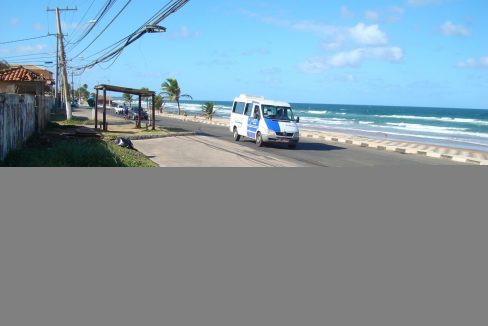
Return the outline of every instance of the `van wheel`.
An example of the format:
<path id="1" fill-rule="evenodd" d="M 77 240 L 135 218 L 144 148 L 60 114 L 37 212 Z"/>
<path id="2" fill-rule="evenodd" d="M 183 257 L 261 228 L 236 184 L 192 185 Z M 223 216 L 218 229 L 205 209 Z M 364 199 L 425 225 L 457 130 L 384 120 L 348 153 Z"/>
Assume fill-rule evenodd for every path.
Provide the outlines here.
<path id="1" fill-rule="evenodd" d="M 240 139 L 240 134 L 239 136 L 238 131 L 236 127 L 234 127 L 233 134 L 234 141 L 239 141 Z"/>
<path id="2" fill-rule="evenodd" d="M 259 131 L 256 136 L 256 144 L 258 147 L 262 147 L 264 144 L 261 133 Z"/>
<path id="3" fill-rule="evenodd" d="M 292 143 L 294 144 L 288 144 L 288 148 L 291 149 L 296 149 L 297 145 L 298 144 Z"/>

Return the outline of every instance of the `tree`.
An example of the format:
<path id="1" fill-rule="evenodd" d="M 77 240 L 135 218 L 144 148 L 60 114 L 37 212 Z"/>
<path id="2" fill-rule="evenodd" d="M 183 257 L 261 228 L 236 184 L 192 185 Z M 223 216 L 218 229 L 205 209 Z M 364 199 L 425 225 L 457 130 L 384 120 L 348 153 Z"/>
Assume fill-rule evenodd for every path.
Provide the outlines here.
<path id="1" fill-rule="evenodd" d="M 148 109 L 148 111 L 150 107 L 151 97 L 147 97 L 145 98 L 146 100 L 146 109 Z M 149 88 L 145 87 L 142 87 L 141 90 L 144 91 L 150 91 Z"/>
<path id="2" fill-rule="evenodd" d="M 8 69 L 10 67 L 7 61 L 2 59 L 1 61 L 0 59 L 0 70 Z"/>
<path id="3" fill-rule="evenodd" d="M 124 102 L 129 103 L 131 110 L 132 108 L 132 104 L 133 96 L 131 94 L 125 93 L 124 92 L 123 97 Z"/>
<path id="4" fill-rule="evenodd" d="M 214 115 L 216 111 L 214 108 L 214 103 L 212 102 L 205 102 L 202 107 L 202 111 L 204 115 L 207 119 L 212 120 Z"/>
<path id="5" fill-rule="evenodd" d="M 159 110 L 160 112 L 161 113 L 162 113 L 163 97 L 160 95 L 156 95 L 154 100 L 154 104 L 155 108 Z"/>
<path id="6" fill-rule="evenodd" d="M 88 89 L 88 85 L 87 84 L 83 84 L 82 86 L 78 88 L 75 92 L 78 96 L 79 97 L 85 100 L 86 100 L 90 97 L 90 93 Z"/>
<path id="7" fill-rule="evenodd" d="M 190 95 L 186 94 L 181 94 L 181 90 L 178 84 L 178 80 L 169 78 L 161 85 L 163 91 L 161 94 L 166 96 L 170 101 L 176 101 L 178 108 L 178 115 L 182 114 L 181 113 L 180 104 L 180 98 L 184 97 L 188 98 L 193 99 Z"/>

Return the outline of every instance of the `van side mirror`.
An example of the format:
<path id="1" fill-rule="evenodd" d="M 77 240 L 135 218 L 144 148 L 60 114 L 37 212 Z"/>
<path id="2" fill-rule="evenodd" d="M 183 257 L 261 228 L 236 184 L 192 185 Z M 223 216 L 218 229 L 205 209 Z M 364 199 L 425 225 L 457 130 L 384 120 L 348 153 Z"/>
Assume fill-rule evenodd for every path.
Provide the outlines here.
<path id="1" fill-rule="evenodd" d="M 300 122 L 300 118 L 301 117 L 297 116 L 296 121 L 298 124 Z"/>

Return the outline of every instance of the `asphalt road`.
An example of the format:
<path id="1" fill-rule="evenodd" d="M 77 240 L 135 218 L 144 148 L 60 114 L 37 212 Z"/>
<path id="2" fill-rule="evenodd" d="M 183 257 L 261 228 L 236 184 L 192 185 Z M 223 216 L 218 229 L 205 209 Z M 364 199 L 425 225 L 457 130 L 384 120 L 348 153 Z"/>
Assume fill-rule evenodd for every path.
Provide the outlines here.
<path id="1" fill-rule="evenodd" d="M 412 155 L 396 153 L 364 148 L 357 146 L 323 142 L 318 140 L 302 138 L 296 150 L 289 150 L 286 146 L 275 144 L 267 144 L 258 150 L 269 153 L 291 160 L 299 162 L 302 166 L 340 167 L 383 166 L 407 166 L 430 165 L 466 165 L 464 164 L 442 159 L 431 158 L 418 155 Z M 180 128 L 210 136 L 229 142 L 234 142 L 231 132 L 225 127 L 183 121 L 167 118 L 157 117 L 157 122 L 159 126 L 174 128 Z M 240 145 L 246 147 L 258 148 L 253 141 L 241 138 Z"/>

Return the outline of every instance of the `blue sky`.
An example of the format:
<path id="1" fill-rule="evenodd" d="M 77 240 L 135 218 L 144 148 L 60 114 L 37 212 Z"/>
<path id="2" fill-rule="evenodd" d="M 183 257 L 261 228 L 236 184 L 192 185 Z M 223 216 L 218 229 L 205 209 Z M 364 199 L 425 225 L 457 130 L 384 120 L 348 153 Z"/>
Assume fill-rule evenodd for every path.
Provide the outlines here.
<path id="1" fill-rule="evenodd" d="M 165 34 L 147 34 L 127 48 L 113 65 L 106 64 L 86 71 L 75 79 L 75 83 L 87 83 L 92 87 L 97 83 L 108 83 L 137 88 L 144 86 L 158 91 L 165 78 L 177 78 L 183 91 L 201 100 L 231 100 L 243 92 L 291 102 L 478 108 L 488 109 L 488 19 L 488 1 L 474 0 L 326 1 L 322 0 L 294 1 L 191 0 L 187 5 L 160 24 L 168 29 Z M 87 1 L 24 0 L 7 2 L 4 19 L 0 25 L 0 42 L 45 35 L 56 32 L 55 14 L 46 12 L 46 7 L 77 6 L 78 11 L 62 13 L 63 28 L 68 42 L 76 40 L 89 21 L 94 18 L 106 0 Z M 76 57 L 99 33 L 125 4 L 128 0 L 118 0 L 108 14 L 77 47 L 67 52 L 70 65 L 79 66 L 89 61 L 87 57 L 130 34 L 164 5 L 167 1 L 133 0 L 119 17 L 80 57 Z M 23 42 L 0 44 L 0 57 L 12 63 L 41 63 L 48 60 L 55 49 L 55 37 L 50 37 Z"/>

